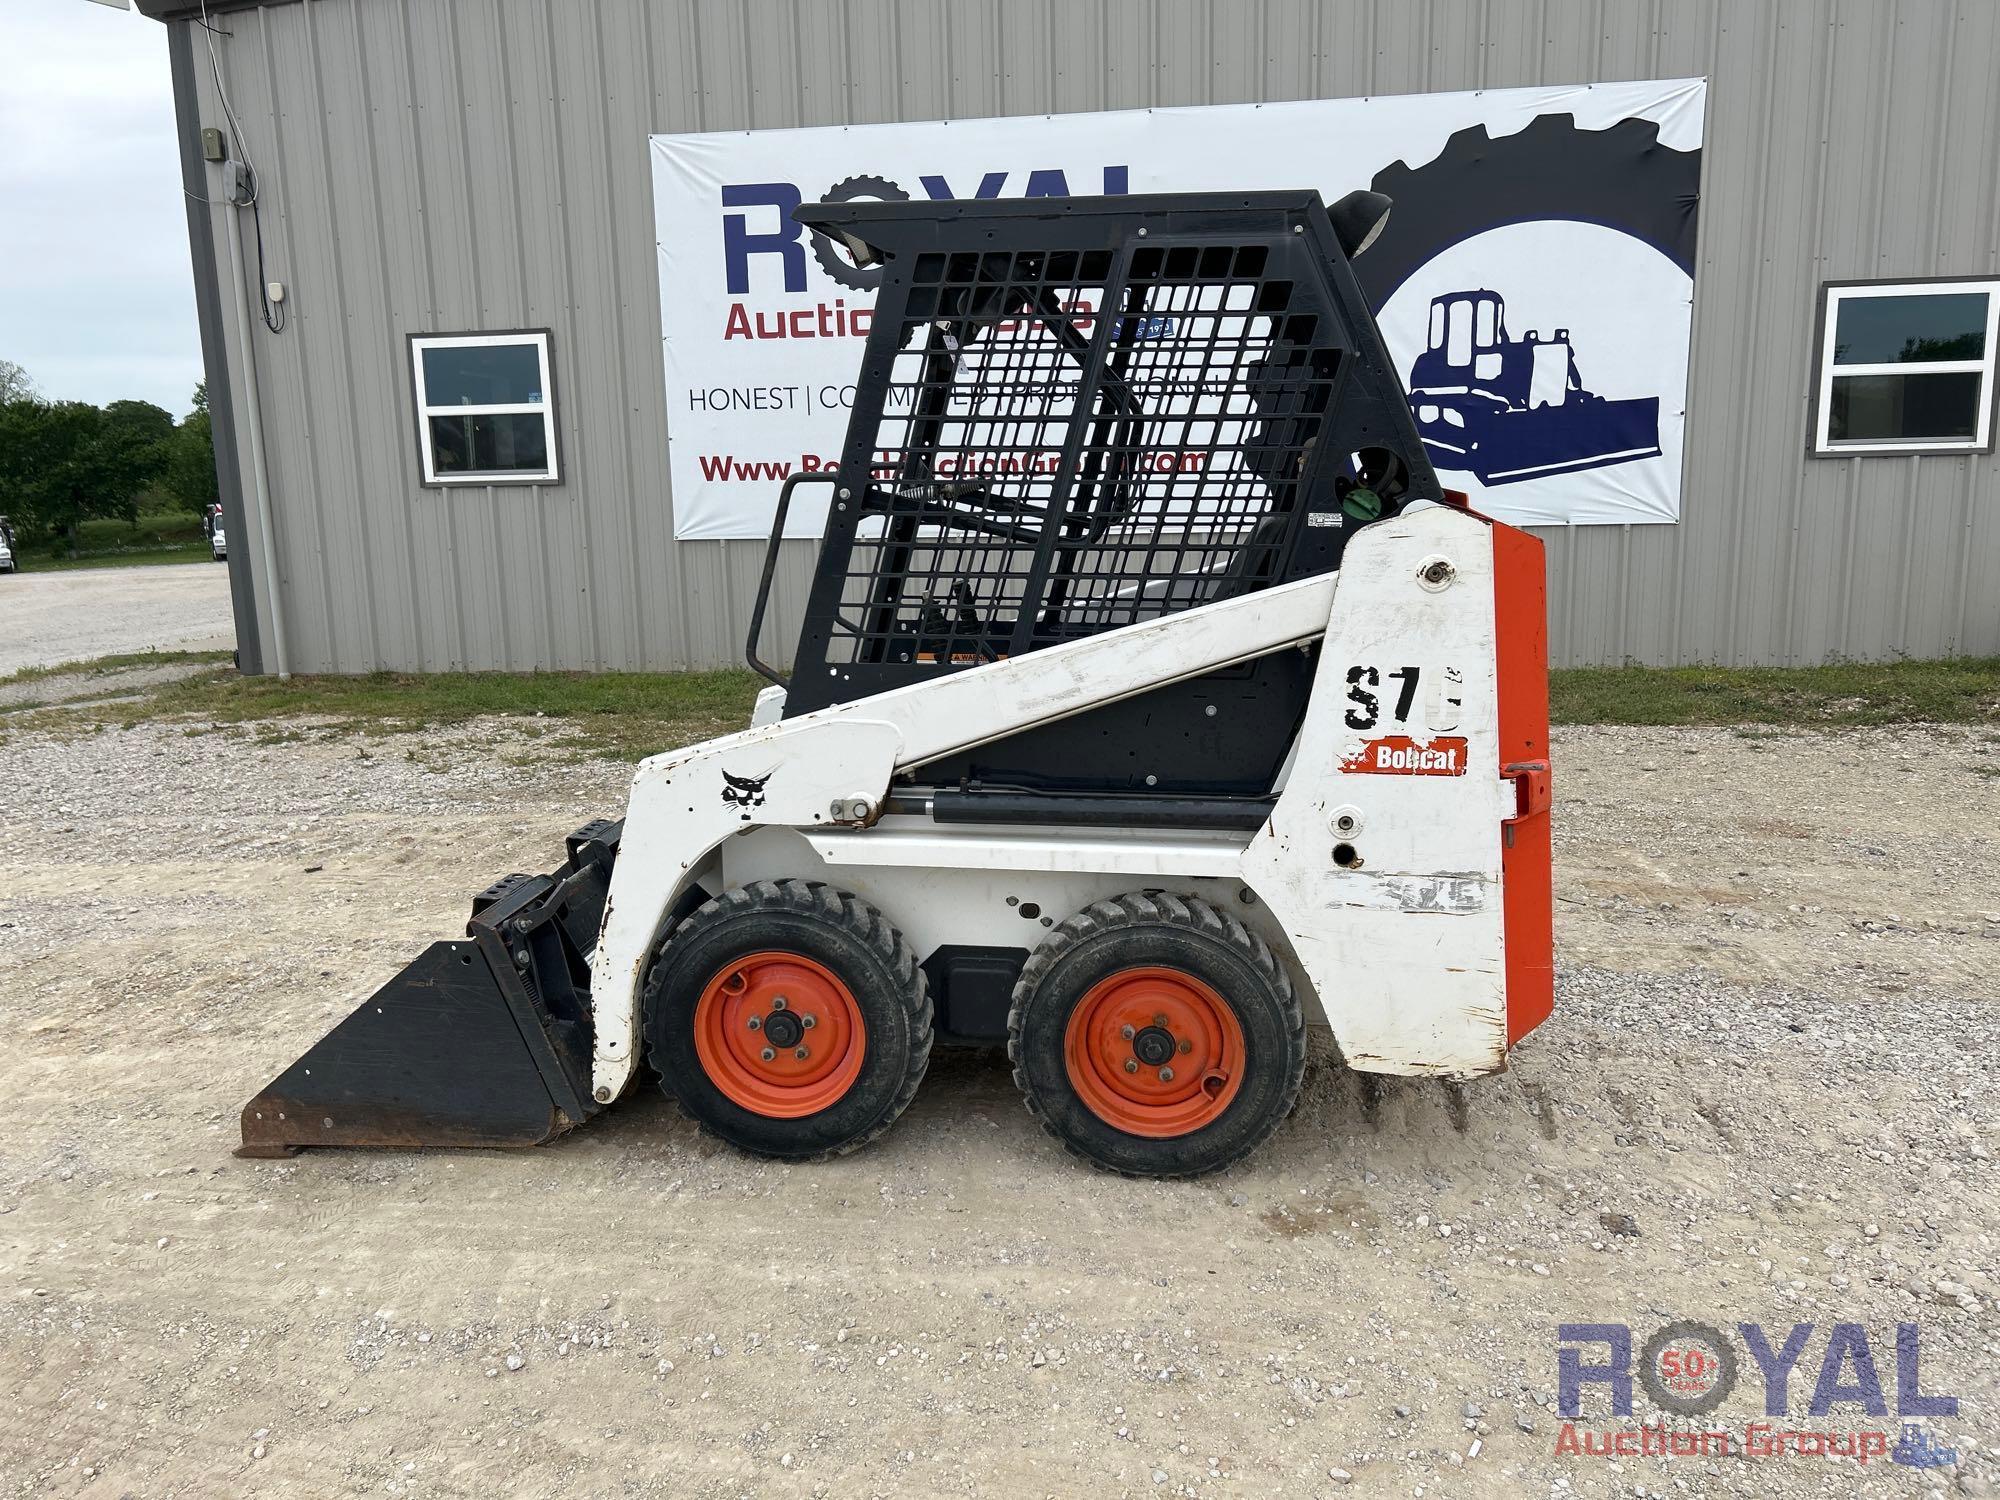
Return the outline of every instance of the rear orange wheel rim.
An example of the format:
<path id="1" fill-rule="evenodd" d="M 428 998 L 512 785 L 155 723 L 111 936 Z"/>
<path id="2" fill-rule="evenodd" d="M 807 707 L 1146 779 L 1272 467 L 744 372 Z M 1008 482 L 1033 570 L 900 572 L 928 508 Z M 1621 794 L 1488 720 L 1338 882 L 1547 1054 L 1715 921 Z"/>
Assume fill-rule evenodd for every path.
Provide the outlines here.
<path id="1" fill-rule="evenodd" d="M 694 1010 L 694 1037 L 698 1059 L 711 1082 L 733 1103 L 759 1116 L 783 1119 L 801 1118 L 831 1107 L 847 1093 L 860 1073 L 865 1053 L 866 1027 L 849 986 L 824 965 L 797 953 L 775 950 L 747 954 L 722 967 L 707 983 Z"/>
<path id="2" fill-rule="evenodd" d="M 1187 1135 L 1217 1120 L 1228 1108 L 1240 1088 L 1247 1052 L 1242 1027 L 1232 1008 L 1213 987 L 1184 970 L 1142 966 L 1114 974 L 1094 984 L 1073 1009 L 1065 1031 L 1064 1055 L 1069 1082 L 1081 1100 L 1101 1121 L 1129 1134 L 1153 1139 Z"/>

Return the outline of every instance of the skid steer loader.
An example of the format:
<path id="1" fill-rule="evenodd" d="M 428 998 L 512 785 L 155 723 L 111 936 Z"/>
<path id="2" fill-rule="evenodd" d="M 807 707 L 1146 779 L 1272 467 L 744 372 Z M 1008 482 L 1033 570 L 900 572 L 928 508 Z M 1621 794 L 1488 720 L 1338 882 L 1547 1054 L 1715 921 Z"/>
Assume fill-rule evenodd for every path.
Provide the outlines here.
<path id="1" fill-rule="evenodd" d="M 792 474 L 780 493 L 746 654 L 771 681 L 748 730 L 642 762 L 623 819 L 577 829 L 553 873 L 508 876 L 475 898 L 465 939 L 436 943 L 245 1107 L 242 1152 L 270 1156 L 305 1146 L 523 1146 L 546 1141 L 608 1107 L 648 1069 L 703 1127 L 752 1153 L 807 1159 L 849 1150 L 884 1132 L 911 1101 L 935 1043 L 1005 1044 L 1030 1111 L 1082 1158 L 1128 1174 L 1198 1174 L 1239 1160 L 1280 1124 L 1301 1088 L 1308 1021 L 1326 1024 L 1351 1068 L 1457 1079 L 1493 1072 L 1552 1006 L 1544 594 L 1540 543 L 1470 512 L 1440 489 L 1349 265 L 1389 207 L 1380 195 L 1263 192 L 1007 202 L 850 202 L 801 208 L 804 224 L 883 278 L 838 469 Z M 807 484 L 827 486 L 827 524 L 789 678 L 762 662 L 759 637 L 788 506 Z"/>

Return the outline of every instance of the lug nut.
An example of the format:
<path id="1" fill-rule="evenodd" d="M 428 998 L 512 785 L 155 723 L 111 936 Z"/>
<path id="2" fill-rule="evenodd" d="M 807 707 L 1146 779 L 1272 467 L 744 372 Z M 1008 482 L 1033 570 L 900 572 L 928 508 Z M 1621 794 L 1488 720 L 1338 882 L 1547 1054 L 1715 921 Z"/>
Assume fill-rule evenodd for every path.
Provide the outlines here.
<path id="1" fill-rule="evenodd" d="M 754 1015 L 748 1018 L 747 1024 L 748 1028 L 754 1031 L 762 1029 L 762 1017 Z"/>
<path id="2" fill-rule="evenodd" d="M 1131 1040 L 1135 1035 L 1135 1028 L 1128 1024 L 1121 1027 L 1121 1037 L 1126 1040 Z"/>
<path id="3" fill-rule="evenodd" d="M 816 1025 L 816 1017 L 811 1014 L 807 1014 L 801 1017 L 801 1026 L 806 1029 L 813 1029 Z"/>
<path id="4" fill-rule="evenodd" d="M 1124 1064 L 1124 1069 L 1129 1073 L 1136 1073 L 1138 1066 L 1136 1059 L 1127 1059 Z"/>
<path id="5" fill-rule="evenodd" d="M 1156 1014 L 1153 1019 L 1153 1025 L 1164 1029 L 1167 1025 L 1167 1017 L 1163 1014 Z"/>
<path id="6" fill-rule="evenodd" d="M 782 1011 L 787 1008 L 788 1002 L 786 997 L 781 995 L 773 997 L 772 1008 L 777 1011 Z"/>
<path id="7" fill-rule="evenodd" d="M 809 1057 L 809 1051 L 805 1046 L 800 1046 L 795 1051 L 795 1059 L 803 1061 Z"/>
<path id="8" fill-rule="evenodd" d="M 1192 1040 L 1183 1038 L 1180 1042 L 1178 1051 L 1184 1055 L 1192 1052 Z"/>
<path id="9" fill-rule="evenodd" d="M 774 1060 L 775 1056 L 775 1050 L 769 1047 L 765 1047 L 760 1053 L 761 1059 L 768 1062 Z"/>
<path id="10" fill-rule="evenodd" d="M 1172 1082 L 1174 1078 L 1174 1070 L 1170 1067 L 1162 1067 L 1159 1071 L 1158 1076 L 1161 1082 Z"/>

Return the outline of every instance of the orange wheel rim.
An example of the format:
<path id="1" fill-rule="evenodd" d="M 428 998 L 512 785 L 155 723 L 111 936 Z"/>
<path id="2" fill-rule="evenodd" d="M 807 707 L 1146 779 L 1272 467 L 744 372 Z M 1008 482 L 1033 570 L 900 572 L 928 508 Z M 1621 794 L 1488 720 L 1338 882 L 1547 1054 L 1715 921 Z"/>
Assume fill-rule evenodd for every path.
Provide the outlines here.
<path id="1" fill-rule="evenodd" d="M 867 1030 L 850 988 L 824 965 L 797 953 L 774 950 L 748 954 L 727 964 L 710 979 L 695 1006 L 694 1037 L 698 1058 L 709 1079 L 733 1103 L 759 1116 L 787 1119 L 803 1117 L 830 1107 L 847 1093 L 862 1069 Z"/>
<path id="2" fill-rule="evenodd" d="M 1242 1028 L 1232 1008 L 1215 989 L 1186 971 L 1143 966 L 1115 973 L 1093 986 L 1073 1009 L 1065 1031 L 1064 1052 L 1068 1079 L 1082 1102 L 1101 1120 L 1126 1133 L 1152 1139 L 1187 1135 L 1215 1121 L 1227 1110 L 1241 1086 L 1246 1050 Z"/>

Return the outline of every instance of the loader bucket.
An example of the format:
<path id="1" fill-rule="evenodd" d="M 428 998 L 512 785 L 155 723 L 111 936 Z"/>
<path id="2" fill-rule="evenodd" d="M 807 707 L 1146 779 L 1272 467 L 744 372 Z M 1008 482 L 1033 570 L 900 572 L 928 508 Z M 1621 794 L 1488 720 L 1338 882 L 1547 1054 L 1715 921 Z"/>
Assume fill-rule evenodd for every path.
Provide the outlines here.
<path id="1" fill-rule="evenodd" d="M 548 875 L 510 875 L 476 897 L 465 940 L 434 943 L 247 1104 L 242 1112 L 240 1157 L 288 1156 L 303 1146 L 518 1147 L 543 1143 L 597 1112 L 589 1090 L 592 1041 L 588 973 L 621 826 L 598 821 L 570 836 L 567 865 Z"/>

